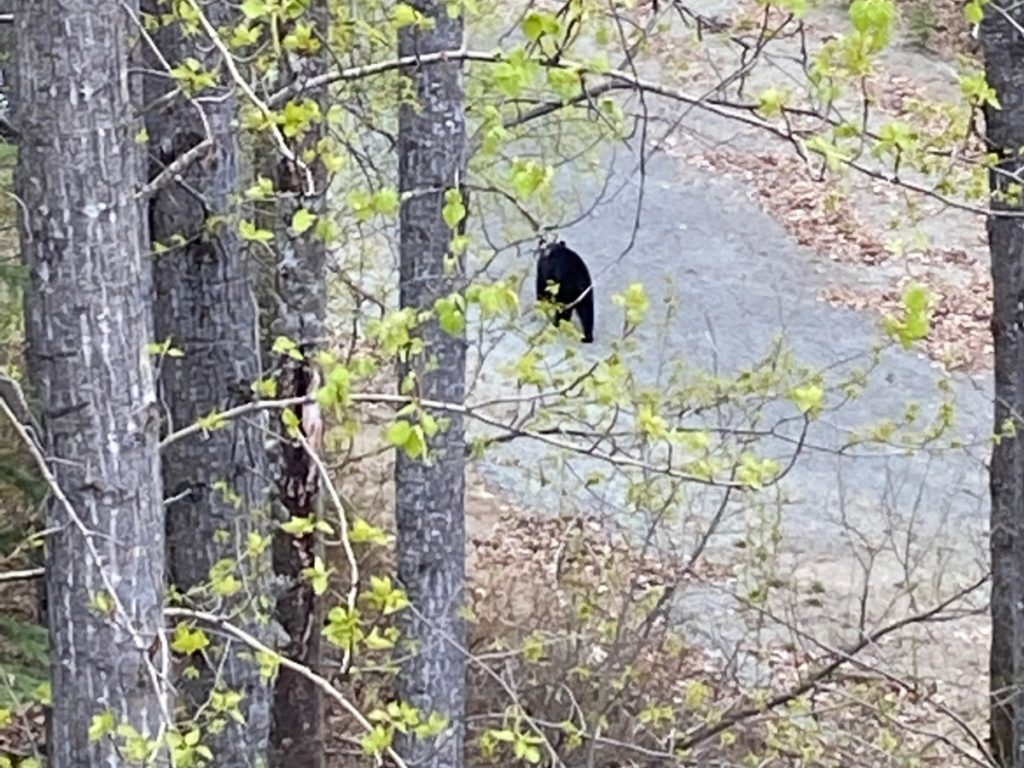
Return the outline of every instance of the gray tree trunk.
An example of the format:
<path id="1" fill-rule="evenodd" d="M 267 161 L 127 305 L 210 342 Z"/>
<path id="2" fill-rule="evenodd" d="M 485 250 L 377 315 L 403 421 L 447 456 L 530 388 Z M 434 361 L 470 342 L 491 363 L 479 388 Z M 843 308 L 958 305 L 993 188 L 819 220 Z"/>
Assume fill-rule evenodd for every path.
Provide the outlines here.
<path id="1" fill-rule="evenodd" d="M 219 72 L 219 87 L 204 89 L 200 103 L 213 140 L 174 182 L 158 191 L 149 205 L 151 236 L 156 247 L 154 261 L 156 339 L 184 353 L 162 359 L 160 374 L 160 394 L 168 433 L 251 399 L 251 386 L 260 376 L 259 332 L 254 270 L 231 209 L 244 188 L 239 170 L 238 103 L 218 53 L 208 44 L 199 44 L 176 23 L 161 27 L 153 36 L 163 56 L 173 68 L 189 57 L 199 60 L 206 71 Z M 215 430 L 171 443 L 163 454 L 163 482 L 170 503 L 167 508 L 168 569 L 171 583 L 183 594 L 211 582 L 211 569 L 219 563 L 232 563 L 228 572 L 244 586 L 231 596 L 202 589 L 190 604 L 203 609 L 220 611 L 248 631 L 266 640 L 271 569 L 270 548 L 246 550 L 252 533 L 269 542 L 272 522 L 269 505 L 269 461 L 265 448 L 266 418 L 247 417 Z M 265 764 L 269 738 L 271 689 L 260 681 L 259 669 L 250 650 L 229 640 L 215 640 L 207 650 L 208 664 L 198 655 L 192 661 L 201 676 L 182 685 L 189 715 L 198 713 L 203 743 L 212 749 L 217 766 L 245 767 Z M 146 114 L 151 178 L 203 141 L 206 130 L 196 105 L 181 97 L 165 98 L 177 85 L 166 76 L 146 78 L 145 103 L 162 105 Z M 243 694 L 239 709 L 245 722 L 205 706 L 214 686 Z M 237 23 L 238 15 L 225 0 L 203 4 L 208 20 L 218 29 Z M 157 16 L 166 6 L 156 0 L 144 0 L 143 9 Z M 159 73 L 165 67 L 151 54 L 148 65 Z"/>
<path id="2" fill-rule="evenodd" d="M 0 22 L 0 136 L 7 138 L 13 138 L 9 133 L 9 122 L 11 111 L 11 106 L 14 96 L 15 77 L 13 52 L 14 42 L 14 23 Z M 0 14 L 13 14 L 16 3 L 12 0 L 0 0 Z"/>
<path id="3" fill-rule="evenodd" d="M 453 768 L 464 764 L 464 719 L 466 672 L 464 607 L 465 595 L 464 460 L 465 438 L 462 415 L 450 412 L 434 414 L 450 424 L 430 441 L 430 462 L 410 458 L 400 451 L 395 462 L 398 575 L 410 598 L 414 610 L 403 612 L 404 636 L 413 642 L 400 672 L 401 698 L 427 715 L 435 711 L 449 718 L 450 728 L 435 742 L 405 736 L 399 748 L 411 765 Z M 430 310 L 438 298 L 461 288 L 461 269 L 445 274 L 452 232 L 442 217 L 446 190 L 463 186 L 466 141 L 461 61 L 418 66 L 411 74 L 419 108 L 401 107 L 399 130 L 399 172 L 401 193 L 410 195 L 402 204 L 400 218 L 400 301 L 402 306 Z M 411 371 L 416 375 L 416 394 L 425 398 L 461 404 L 465 393 L 466 342 L 464 335 L 448 335 L 433 319 L 421 328 L 427 351 L 400 370 L 400 381 Z M 403 28 L 399 36 L 400 57 L 460 48 L 463 38 L 463 21 L 449 16 L 442 0 L 414 0 L 411 4 L 435 23 L 428 29 Z"/>
<path id="4" fill-rule="evenodd" d="M 1021 607 L 1024 594 L 1024 454 L 1021 443 L 1024 425 L 1018 414 L 1024 413 L 1024 239 L 1024 218 L 989 216 L 988 227 L 994 294 L 992 327 L 995 351 L 995 429 L 998 434 L 1011 419 L 1017 435 L 1004 437 L 994 446 L 990 469 L 992 590 L 991 611 L 993 626 L 990 661 L 991 709 L 991 748 L 1001 766 L 1024 767 L 1024 697 L 1019 682 L 1024 674 L 1024 611 Z M 1024 37 L 1019 30 L 1024 23 L 1024 5 L 1006 6 L 1004 11 L 988 6 L 980 30 L 988 80 L 997 93 L 1002 109 L 986 108 L 987 137 L 990 149 L 1001 157 L 1000 165 L 990 176 L 994 208 L 1022 213 L 1024 204 L 1000 197 L 1013 185 L 1019 186 L 1024 163 Z"/>
<path id="5" fill-rule="evenodd" d="M 158 417 L 153 373 L 146 347 L 153 334 L 148 299 L 151 286 L 145 222 L 135 195 L 139 186 L 140 154 L 135 138 L 140 128 L 131 111 L 128 74 L 129 20 L 123 0 L 35 0 L 20 4 L 17 19 L 17 65 L 20 95 L 19 122 L 24 131 L 17 174 L 23 214 L 19 219 L 22 251 L 31 275 L 25 302 L 29 371 L 41 404 L 44 449 L 73 513 L 51 495 L 48 504 L 47 575 L 53 708 L 49 721 L 48 764 L 54 768 L 120 764 L 121 759 L 111 738 L 90 741 L 89 729 L 94 717 L 108 712 L 146 737 L 157 737 L 165 711 L 162 678 L 156 675 L 164 598 L 164 520 L 158 449 Z"/>
<path id="6" fill-rule="evenodd" d="M 301 363 L 284 354 L 275 359 L 279 398 L 315 393 L 319 380 L 314 357 L 326 340 L 326 246 L 312 227 L 300 235 L 289 229 L 295 212 L 304 208 L 319 217 L 326 214 L 328 174 L 322 162 L 315 160 L 307 165 L 315 189 L 308 190 L 307 169 L 298 168 L 271 147 L 263 152 L 276 163 L 268 173 L 280 195 L 272 209 L 269 227 L 275 232 L 275 263 L 268 266 L 263 294 L 270 320 L 265 349 L 280 335 L 295 343 L 306 357 Z M 289 638 L 282 653 L 315 671 L 322 672 L 323 600 L 314 594 L 309 581 L 300 576 L 324 550 L 320 534 L 313 533 L 298 537 L 281 532 L 275 536 L 273 550 L 274 572 L 286 585 L 276 602 L 276 618 Z M 321 690 L 296 673 L 282 668 L 275 684 L 271 733 L 271 765 L 277 768 L 321 768 L 324 764 L 324 704 Z M 318 473 L 302 445 L 288 437 L 280 428 L 277 482 L 281 518 L 323 516 Z M 327 66 L 328 46 L 325 42 L 317 55 L 284 54 L 280 88 L 323 72 Z M 326 0 L 312 0 L 300 21 L 311 26 L 320 40 L 327 41 L 330 17 Z M 326 124 L 316 124 L 305 134 L 288 141 L 289 147 L 300 159 L 327 135 Z M 317 100 L 322 114 L 327 115 L 327 90 L 306 91 L 300 98 Z M 295 416 L 303 422 L 303 409 L 295 409 Z M 315 441 L 315 437 L 307 432 L 307 440 Z"/>

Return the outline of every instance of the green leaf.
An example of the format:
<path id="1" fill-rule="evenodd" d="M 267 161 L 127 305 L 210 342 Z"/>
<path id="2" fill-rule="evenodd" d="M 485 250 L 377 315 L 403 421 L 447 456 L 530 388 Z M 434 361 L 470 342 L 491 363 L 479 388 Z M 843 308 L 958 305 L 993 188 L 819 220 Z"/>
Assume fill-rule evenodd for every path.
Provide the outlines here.
<path id="1" fill-rule="evenodd" d="M 525 89 L 531 85 L 540 71 L 540 65 L 522 48 L 517 48 L 507 54 L 504 59 L 493 66 L 490 70 L 490 74 L 493 79 L 494 89 L 504 95 L 514 98 L 520 96 Z"/>
<path id="2" fill-rule="evenodd" d="M 389 650 L 395 648 L 395 641 L 387 636 L 381 634 L 379 627 L 373 627 L 369 634 L 365 637 L 363 641 L 367 649 L 372 650 Z"/>
<path id="3" fill-rule="evenodd" d="M 830 170 L 837 170 L 847 161 L 847 156 L 834 142 L 821 135 L 811 137 L 805 144 L 806 149 L 821 155 L 825 160 L 827 165 Z"/>
<path id="4" fill-rule="evenodd" d="M 338 229 L 333 219 L 329 217 L 321 217 L 317 223 L 315 231 L 315 237 L 320 241 L 329 246 L 336 242 L 338 235 Z"/>
<path id="5" fill-rule="evenodd" d="M 782 10 L 792 14 L 795 18 L 799 19 L 806 15 L 809 7 L 808 0 L 775 0 L 773 4 L 778 6 Z"/>
<path id="6" fill-rule="evenodd" d="M 598 74 L 605 74 L 611 71 L 611 67 L 606 53 L 602 51 L 596 54 L 589 59 L 587 65 L 587 69 Z"/>
<path id="7" fill-rule="evenodd" d="M 409 437 L 404 446 L 405 451 L 408 456 L 413 459 L 419 458 L 425 455 L 427 451 L 426 441 L 422 427 L 418 425 L 413 428 Z"/>
<path id="8" fill-rule="evenodd" d="M 204 649 L 209 646 L 209 641 L 204 632 L 200 629 L 193 629 L 183 622 L 176 625 L 174 634 L 171 644 L 172 651 L 186 656 Z"/>
<path id="9" fill-rule="evenodd" d="M 255 184 L 248 188 L 245 192 L 246 198 L 252 200 L 265 200 L 270 198 L 274 194 L 274 189 L 272 180 L 263 176 L 259 176 Z"/>
<path id="10" fill-rule="evenodd" d="M 824 405 L 824 392 L 823 388 L 817 385 L 809 385 L 802 387 L 797 387 L 791 390 L 789 396 L 792 402 L 797 406 L 800 411 L 813 417 L 820 413 Z"/>
<path id="11" fill-rule="evenodd" d="M 429 438 L 433 438 L 437 433 L 439 429 L 439 424 L 432 414 L 423 411 L 420 418 L 420 425 L 425 435 Z"/>
<path id="12" fill-rule="evenodd" d="M 329 578 L 334 569 L 332 568 L 326 568 L 321 558 L 318 556 L 314 558 L 313 565 L 302 570 L 301 573 L 303 577 L 308 579 L 315 595 L 319 596 L 324 594 L 327 590 L 329 585 Z"/>
<path id="13" fill-rule="evenodd" d="M 557 17 L 551 13 L 537 11 L 533 11 L 527 15 L 522 24 L 522 28 L 524 33 L 529 40 L 534 41 L 545 35 L 557 35 L 561 26 Z"/>
<path id="14" fill-rule="evenodd" d="M 372 205 L 375 212 L 382 215 L 393 215 L 399 210 L 400 199 L 398 193 L 395 189 L 389 187 L 380 190 L 373 196 Z"/>
<path id="15" fill-rule="evenodd" d="M 759 103 L 758 111 L 766 117 L 773 117 L 781 114 L 789 99 L 789 94 L 771 86 L 761 93 Z"/>
<path id="16" fill-rule="evenodd" d="M 973 25 L 980 24 L 984 16 L 983 6 L 987 3 L 987 0 L 972 0 L 966 4 L 964 11 L 965 16 L 968 22 Z"/>
<path id="17" fill-rule="evenodd" d="M 397 447 L 403 447 L 407 442 L 412 431 L 412 425 L 402 419 L 391 424 L 387 430 L 385 438 L 388 444 Z"/>
<path id="18" fill-rule="evenodd" d="M 755 456 L 748 454 L 743 454 L 740 459 L 740 463 L 736 469 L 736 480 L 754 490 L 759 490 L 768 482 L 772 481 L 776 476 L 779 470 L 779 466 L 777 462 L 771 459 L 758 460 Z"/>
<path id="19" fill-rule="evenodd" d="M 214 564 L 209 571 L 209 578 L 212 591 L 217 595 L 224 597 L 230 597 L 238 593 L 242 589 L 242 584 L 235 574 L 236 563 L 230 558 L 225 558 Z"/>
<path id="20" fill-rule="evenodd" d="M 513 317 L 519 306 L 519 298 L 518 293 L 510 283 L 504 281 L 490 285 L 476 283 L 468 287 L 465 301 L 479 305 L 482 317 L 489 318 L 505 314 Z"/>
<path id="21" fill-rule="evenodd" d="M 466 209 L 459 189 L 448 189 L 445 193 L 445 204 L 442 210 L 442 217 L 450 229 L 455 230 L 466 216 Z"/>
<path id="22" fill-rule="evenodd" d="M 323 636 L 336 647 L 345 648 L 356 642 L 360 641 L 364 635 L 360 613 L 358 609 L 349 610 L 343 606 L 336 606 L 329 612 L 327 621 L 322 632 Z"/>
<path id="23" fill-rule="evenodd" d="M 293 536 L 302 536 L 313 533 L 315 529 L 314 519 L 310 516 L 295 516 L 280 525 L 281 530 L 286 533 Z"/>
<path id="24" fill-rule="evenodd" d="M 546 188 L 553 177 L 554 173 L 552 168 L 542 165 L 533 160 L 524 160 L 517 158 L 513 162 L 511 170 L 511 183 L 516 194 L 522 200 L 528 199 Z"/>
<path id="25" fill-rule="evenodd" d="M 244 23 L 240 23 L 234 27 L 228 44 L 233 48 L 242 48 L 257 44 L 262 34 L 262 26 L 251 26 Z"/>
<path id="26" fill-rule="evenodd" d="M 989 85 L 983 71 L 977 70 L 969 70 L 961 74 L 959 78 L 962 93 L 972 105 L 983 106 L 990 106 L 996 109 L 1002 108 L 994 88 Z"/>
<path id="27" fill-rule="evenodd" d="M 613 295 L 613 303 L 624 309 L 627 322 L 630 326 L 635 327 L 643 322 L 650 307 L 650 300 L 642 283 L 636 282 L 629 285 L 624 293 Z"/>
<path id="28" fill-rule="evenodd" d="M 396 4 L 392 11 L 392 16 L 395 26 L 399 28 L 416 24 L 420 24 L 424 17 L 421 13 L 407 3 L 401 2 Z"/>
<path id="29" fill-rule="evenodd" d="M 894 32 L 897 13 L 896 4 L 891 0 L 854 0 L 851 4 L 849 10 L 849 16 L 855 30 L 859 33 L 865 42 L 868 53 L 874 53 L 885 47 L 890 41 Z"/>
<path id="30" fill-rule="evenodd" d="M 309 230 L 309 229 L 317 219 L 316 215 L 304 208 L 300 208 L 293 214 L 291 225 L 292 230 L 297 234 L 302 234 Z"/>
<path id="31" fill-rule="evenodd" d="M 465 328 L 465 301 L 461 295 L 456 293 L 439 299 L 435 303 L 435 309 L 441 329 L 451 336 L 461 335 Z"/>
<path id="32" fill-rule="evenodd" d="M 266 0 L 245 0 L 240 4 L 240 9 L 245 16 L 250 20 L 254 20 L 269 16 L 270 12 L 270 8 Z"/>
<path id="33" fill-rule="evenodd" d="M 903 294 L 903 311 L 901 317 L 887 317 L 884 322 L 884 328 L 890 336 L 899 340 L 904 349 L 909 349 L 914 342 L 927 337 L 930 331 L 930 325 L 932 313 L 932 304 L 931 295 L 926 286 L 915 283 L 908 285 Z"/>
<path id="34" fill-rule="evenodd" d="M 319 104 L 311 99 L 304 99 L 300 101 L 291 101 L 286 104 L 278 120 L 282 127 L 282 131 L 286 137 L 291 138 L 299 137 L 306 133 L 315 122 L 319 122 L 321 116 Z"/>
<path id="35" fill-rule="evenodd" d="M 289 434 L 293 436 L 293 437 L 301 433 L 301 426 L 299 417 L 294 410 L 290 409 L 282 411 L 280 418 L 282 423 L 286 428 Z"/>
<path id="36" fill-rule="evenodd" d="M 360 221 L 368 221 L 372 216 L 374 211 L 373 202 L 373 198 L 369 192 L 359 189 L 352 189 L 346 197 L 347 204 L 352 208 L 356 218 Z"/>
<path id="37" fill-rule="evenodd" d="M 265 378 L 256 382 L 253 386 L 253 390 L 260 398 L 272 398 L 276 397 L 277 389 L 277 383 L 276 379 L 270 378 Z"/>
<path id="38" fill-rule="evenodd" d="M 273 240 L 274 236 L 272 231 L 258 228 L 253 222 L 242 220 L 239 225 L 239 233 L 245 241 L 268 242 Z"/>
<path id="39" fill-rule="evenodd" d="M 150 343 L 146 345 L 146 352 L 151 355 L 163 357 L 176 358 L 184 357 L 184 352 L 180 349 L 172 346 L 172 341 L 169 336 L 163 343 Z"/>
<path id="40" fill-rule="evenodd" d="M 88 731 L 88 738 L 90 742 L 95 742 L 114 732 L 116 723 L 114 714 L 112 710 L 107 710 L 99 714 L 93 716 Z"/>
<path id="41" fill-rule="evenodd" d="M 260 672 L 261 680 L 265 683 L 269 682 L 275 678 L 279 669 L 281 661 L 281 656 L 276 653 L 261 650 L 256 652 L 256 657 Z"/>
<path id="42" fill-rule="evenodd" d="M 301 362 L 304 358 L 297 344 L 286 337 L 282 336 L 275 337 L 272 347 L 272 352 L 277 355 L 285 355 L 294 360 Z"/>
<path id="43" fill-rule="evenodd" d="M 384 530 L 370 524 L 362 518 L 356 518 L 353 522 L 349 531 L 349 541 L 354 544 L 360 544 L 365 543 L 383 546 L 387 544 L 389 539 Z"/>
<path id="44" fill-rule="evenodd" d="M 373 757 L 378 757 L 384 753 L 391 745 L 392 741 L 392 731 L 377 723 L 370 732 L 361 738 L 360 744 L 366 755 Z"/>
<path id="45" fill-rule="evenodd" d="M 576 96 L 580 93 L 582 83 L 579 72 L 575 69 L 569 68 L 548 68 L 547 75 L 548 84 L 556 94 L 560 97 L 562 101 L 568 101 Z"/>
<path id="46" fill-rule="evenodd" d="M 371 605 L 384 615 L 388 615 L 408 607 L 410 604 L 406 594 L 403 590 L 394 586 L 390 578 L 386 576 L 381 577 L 371 576 L 371 588 L 367 598 Z"/>
<path id="47" fill-rule="evenodd" d="M 293 51 L 309 56 L 316 54 L 319 50 L 321 46 L 321 42 L 317 37 L 313 28 L 307 23 L 300 22 L 295 24 L 291 31 L 283 40 L 283 46 L 286 50 Z"/>

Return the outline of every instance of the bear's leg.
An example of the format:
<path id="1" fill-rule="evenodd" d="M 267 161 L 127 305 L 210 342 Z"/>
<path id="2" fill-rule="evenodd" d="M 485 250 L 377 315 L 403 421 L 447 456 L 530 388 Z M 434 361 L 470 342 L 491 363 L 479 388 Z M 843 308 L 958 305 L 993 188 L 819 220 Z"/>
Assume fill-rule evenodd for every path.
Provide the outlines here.
<path id="1" fill-rule="evenodd" d="M 583 330 L 583 343 L 593 343 L 594 314 L 593 291 L 592 286 L 583 297 L 579 301 L 576 306 L 576 310 L 579 316 Z"/>

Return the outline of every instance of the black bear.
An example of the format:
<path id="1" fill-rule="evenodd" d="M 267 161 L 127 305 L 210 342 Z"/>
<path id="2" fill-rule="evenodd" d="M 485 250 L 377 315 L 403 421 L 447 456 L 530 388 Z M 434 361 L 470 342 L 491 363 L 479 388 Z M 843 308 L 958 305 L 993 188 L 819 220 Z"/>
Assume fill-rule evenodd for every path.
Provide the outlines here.
<path id="1" fill-rule="evenodd" d="M 562 321 L 570 321 L 574 309 L 582 323 L 584 343 L 593 343 L 594 309 L 593 286 L 589 271 L 581 256 L 566 246 L 564 242 L 558 241 L 545 246 L 537 263 L 537 299 L 550 301 L 562 307 L 552 319 L 556 325 Z M 550 282 L 557 283 L 557 292 L 549 292 Z"/>

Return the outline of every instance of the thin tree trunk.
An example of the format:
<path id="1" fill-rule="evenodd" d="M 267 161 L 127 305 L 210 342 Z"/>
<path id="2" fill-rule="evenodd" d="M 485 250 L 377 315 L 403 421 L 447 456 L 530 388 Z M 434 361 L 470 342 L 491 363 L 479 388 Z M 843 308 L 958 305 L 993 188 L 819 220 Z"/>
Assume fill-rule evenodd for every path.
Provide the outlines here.
<path id="1" fill-rule="evenodd" d="M 147 77 L 144 103 L 164 105 L 146 115 L 151 178 L 208 138 L 210 142 L 172 184 L 161 189 L 150 202 L 149 215 L 154 254 L 156 338 L 184 355 L 164 357 L 159 377 L 167 433 L 250 399 L 252 384 L 260 377 L 259 324 L 253 269 L 231 208 L 242 192 L 238 155 L 238 103 L 217 51 L 173 23 L 162 26 L 153 37 L 165 61 L 174 68 L 187 58 L 198 59 L 205 71 L 219 72 L 218 87 L 203 90 L 201 103 L 191 103 L 182 96 L 166 99 L 178 84 L 166 77 Z M 266 639 L 270 568 L 269 460 L 264 447 L 265 419 L 245 418 L 211 431 L 169 444 L 163 455 L 163 481 L 170 502 L 167 508 L 168 567 L 171 583 L 184 595 L 208 583 L 212 589 L 198 591 L 196 608 L 221 610 L 248 631 Z M 182 682 L 189 715 L 201 714 L 197 724 L 217 766 L 255 766 L 265 764 L 270 728 L 271 687 L 261 682 L 259 668 L 250 651 L 235 642 L 214 639 L 206 654 L 209 664 L 197 656 L 198 678 Z M 206 705 L 214 687 L 243 694 L 238 710 L 243 720 Z M 226 0 L 203 4 L 208 21 L 218 29 L 238 22 L 238 15 Z M 166 7 L 156 0 L 145 0 L 143 9 L 156 16 Z M 151 54 L 148 66 L 160 73 L 165 67 Z M 232 578 L 240 588 L 234 593 L 225 578 Z"/>
<path id="2" fill-rule="evenodd" d="M 9 140 L 14 138 L 10 131 L 10 120 L 16 80 L 13 54 L 14 38 L 14 23 L 0 22 L 0 103 L 0 136 Z M 0 14 L 12 14 L 16 4 L 13 0 L 0 0 Z"/>
<path id="3" fill-rule="evenodd" d="M 301 362 L 284 353 L 275 360 L 279 398 L 315 393 L 320 381 L 315 359 L 326 338 L 326 245 L 313 226 L 301 234 L 289 229 L 296 211 L 304 209 L 319 218 L 327 211 L 327 172 L 321 160 L 308 158 L 328 132 L 324 123 L 314 123 L 306 133 L 287 141 L 296 158 L 307 158 L 305 169 L 280 156 L 274 148 L 265 151 L 276 163 L 269 175 L 280 195 L 272 212 L 276 263 L 270 266 L 264 300 L 270 310 L 266 349 L 280 336 L 296 344 L 305 357 Z M 276 603 L 276 618 L 289 638 L 282 653 L 315 671 L 322 671 L 323 603 L 302 573 L 324 554 L 320 533 L 297 536 L 279 531 L 274 538 L 273 555 L 274 572 L 285 586 Z M 324 764 L 324 704 L 321 690 L 291 670 L 281 669 L 274 690 L 270 764 L 275 768 L 321 768 Z M 322 516 L 320 479 L 305 447 L 287 435 L 280 420 L 278 492 L 283 518 Z M 310 26 L 322 46 L 317 53 L 289 52 L 281 63 L 284 72 L 279 87 L 322 73 L 327 65 L 327 42 L 330 17 L 326 0 L 313 0 L 299 21 Z M 308 446 L 316 451 L 321 447 L 312 421 L 320 419 L 316 405 L 293 410 Z M 318 101 L 321 115 L 327 115 L 327 91 L 322 89 L 295 98 Z"/>
<path id="4" fill-rule="evenodd" d="M 1024 699 L 1019 682 L 1024 672 L 1024 614 L 1021 608 L 1024 586 L 1024 458 L 1021 443 L 1024 403 L 1024 218 L 989 216 L 988 227 L 994 294 L 992 327 L 995 351 L 995 429 L 998 435 L 1009 421 L 1017 434 L 1000 438 L 994 447 L 990 470 L 992 591 L 991 612 L 993 625 L 990 662 L 991 716 L 991 748 L 1000 765 L 1016 768 L 1024 765 Z M 1002 109 L 986 108 L 987 137 L 990 149 L 1002 158 L 997 169 L 990 174 L 990 184 L 994 195 L 993 208 L 1021 213 L 1024 209 L 1020 202 L 1004 197 L 1024 169 L 1020 154 L 1024 148 L 1024 38 L 1019 31 L 1024 23 L 1024 8 L 1018 4 L 1012 9 L 1002 10 L 986 6 L 981 32 L 988 80 L 998 96 Z"/>
<path id="5" fill-rule="evenodd" d="M 115 738 L 89 739 L 94 718 L 126 725 L 146 738 L 158 737 L 167 709 L 159 666 L 164 596 L 164 522 L 157 433 L 158 416 L 153 373 L 146 347 L 153 334 L 148 299 L 151 286 L 144 219 L 135 196 L 139 185 L 140 155 L 135 139 L 140 127 L 130 111 L 127 0 L 35 0 L 20 4 L 17 20 L 19 123 L 24 131 L 17 174 L 21 202 L 21 248 L 31 275 L 25 302 L 29 371 L 41 404 L 44 449 L 68 505 L 52 494 L 48 502 L 47 578 L 53 709 L 49 720 L 48 764 L 54 768 L 121 764 Z"/>
<path id="6" fill-rule="evenodd" d="M 465 596 L 464 459 L 465 435 L 462 415 L 451 412 L 434 414 L 448 425 L 430 441 L 430 460 L 412 459 L 400 451 L 396 460 L 396 516 L 399 577 L 410 598 L 412 609 L 403 613 L 403 635 L 412 642 L 400 674 L 401 698 L 427 715 L 437 712 L 449 719 L 449 729 L 434 741 L 405 736 L 399 748 L 410 764 L 448 768 L 464 765 L 464 715 L 466 674 L 464 604 Z M 401 107 L 399 129 L 399 169 L 401 193 L 409 195 L 400 208 L 400 305 L 423 310 L 433 309 L 436 300 L 461 288 L 461 268 L 446 268 L 453 233 L 442 216 L 446 191 L 463 187 L 466 142 L 461 62 L 444 62 L 416 67 L 411 76 L 419 103 Z M 432 319 L 421 327 L 426 352 L 402 367 L 400 381 L 413 373 L 416 396 L 458 404 L 464 400 L 466 347 L 465 334 L 449 335 Z M 399 56 L 458 49 L 463 43 L 463 21 L 449 16 L 446 3 L 439 0 L 415 0 L 410 4 L 434 22 L 427 30 L 407 26 L 399 32 Z"/>

